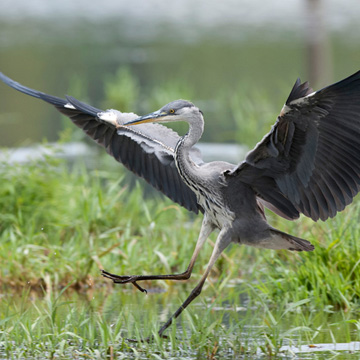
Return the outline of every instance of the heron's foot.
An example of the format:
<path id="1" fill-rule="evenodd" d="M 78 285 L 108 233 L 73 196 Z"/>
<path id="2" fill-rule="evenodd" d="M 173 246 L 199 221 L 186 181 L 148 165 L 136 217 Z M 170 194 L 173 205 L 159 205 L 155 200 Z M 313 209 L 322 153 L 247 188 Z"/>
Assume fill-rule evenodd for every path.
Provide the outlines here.
<path id="1" fill-rule="evenodd" d="M 102 276 L 104 276 L 106 278 L 110 279 L 115 283 L 119 284 L 123 284 L 130 283 L 134 285 L 139 291 L 147 293 L 147 290 L 138 285 L 137 282 L 139 280 L 139 276 L 135 275 L 129 275 L 131 276 L 125 275 L 121 276 L 110 273 L 104 270 L 101 270 Z"/>

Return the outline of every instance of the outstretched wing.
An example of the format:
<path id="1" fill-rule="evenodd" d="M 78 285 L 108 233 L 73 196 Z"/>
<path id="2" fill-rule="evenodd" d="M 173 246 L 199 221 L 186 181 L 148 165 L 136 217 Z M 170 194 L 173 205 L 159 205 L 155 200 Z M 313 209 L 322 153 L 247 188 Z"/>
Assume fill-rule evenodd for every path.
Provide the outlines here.
<path id="1" fill-rule="evenodd" d="M 81 102 L 71 97 L 64 99 L 52 96 L 26 87 L 14 81 L 0 73 L 0 79 L 6 84 L 17 90 L 26 94 L 43 100 L 53 105 L 62 113 L 68 117 L 91 138 L 104 147 L 108 153 L 134 173 L 143 178 L 155 188 L 190 211 L 197 213 L 200 208 L 194 193 L 182 180 L 175 165 L 174 156 L 174 150 L 179 137 L 177 133 L 170 129 L 159 124 L 145 124 L 134 127 L 126 127 L 121 125 L 137 117 L 134 113 L 128 114 L 113 110 L 103 111 Z M 199 151 L 193 148 L 192 153 L 193 160 L 197 163 L 202 163 Z M 110 121 L 104 119 L 112 119 Z"/>
<path id="2" fill-rule="evenodd" d="M 236 176 L 241 181 L 250 185 L 265 205 L 285 218 L 296 219 L 301 212 L 314 220 L 326 220 L 345 208 L 360 190 L 360 71 L 347 78 L 314 93 L 308 86 L 308 83 L 300 84 L 300 79 L 297 80 L 275 124 L 271 130 L 255 148 L 249 152 L 245 160 L 226 176 Z"/>

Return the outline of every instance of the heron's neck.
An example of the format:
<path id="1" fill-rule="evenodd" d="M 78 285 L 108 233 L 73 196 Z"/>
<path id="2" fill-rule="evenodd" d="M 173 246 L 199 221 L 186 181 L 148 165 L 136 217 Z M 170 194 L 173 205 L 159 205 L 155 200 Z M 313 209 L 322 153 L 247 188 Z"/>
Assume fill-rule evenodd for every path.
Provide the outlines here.
<path id="1" fill-rule="evenodd" d="M 198 171 L 198 167 L 190 157 L 190 150 L 198 141 L 200 139 L 203 132 L 204 124 L 203 119 L 195 123 L 189 122 L 189 129 L 188 133 L 181 138 L 178 142 L 175 149 L 175 162 L 181 176 L 189 187 L 193 188 L 195 183 L 196 184 L 202 183 Z"/>

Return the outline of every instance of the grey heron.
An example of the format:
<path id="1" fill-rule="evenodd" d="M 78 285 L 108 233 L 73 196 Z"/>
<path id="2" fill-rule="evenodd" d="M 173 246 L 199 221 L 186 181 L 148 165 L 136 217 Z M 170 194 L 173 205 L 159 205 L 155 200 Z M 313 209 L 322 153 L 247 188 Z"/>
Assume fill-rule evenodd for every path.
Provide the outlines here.
<path id="1" fill-rule="evenodd" d="M 245 160 L 236 165 L 220 161 L 204 163 L 195 145 L 202 135 L 204 128 L 204 119 L 202 111 L 189 101 L 176 100 L 156 111 L 142 117 L 113 110 L 103 111 L 81 102 L 72 97 L 59 98 L 25 87 L 0 73 L 0 80 L 17 90 L 50 103 L 63 113 L 118 161 L 174 201 L 195 213 L 202 212 L 204 216 L 199 236 L 188 267 L 183 273 L 162 275 L 116 275 L 103 270 L 102 275 L 119 284 L 131 283 L 142 291 L 146 291 L 137 282 L 144 280 L 184 280 L 190 277 L 197 257 L 206 240 L 215 229 L 220 230 L 207 267 L 199 282 L 179 308 L 159 330 L 160 336 L 191 302 L 199 295 L 213 265 L 224 249 L 232 242 L 267 249 L 285 249 L 297 251 L 312 251 L 315 247 L 308 241 L 275 229 L 266 220 L 264 206 L 278 215 L 289 220 L 296 220 L 301 213 L 315 221 L 333 217 L 351 203 L 360 188 L 360 71 L 345 79 L 313 93 L 307 82 L 296 81 L 272 129 L 247 155 Z M 184 121 L 190 126 L 187 135 L 181 136 L 158 123 Z"/>

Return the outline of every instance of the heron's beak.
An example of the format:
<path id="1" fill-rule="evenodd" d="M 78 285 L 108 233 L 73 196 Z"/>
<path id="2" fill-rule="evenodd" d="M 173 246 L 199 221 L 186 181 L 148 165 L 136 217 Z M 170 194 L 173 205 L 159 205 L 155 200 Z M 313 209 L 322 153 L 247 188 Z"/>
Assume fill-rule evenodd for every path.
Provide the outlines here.
<path id="1" fill-rule="evenodd" d="M 153 112 L 138 118 L 132 121 L 128 122 L 124 124 L 125 126 L 130 125 L 135 125 L 152 122 L 157 122 L 164 121 L 164 119 L 169 115 L 165 112 L 161 112 L 160 110 L 156 110 L 158 111 Z"/>

